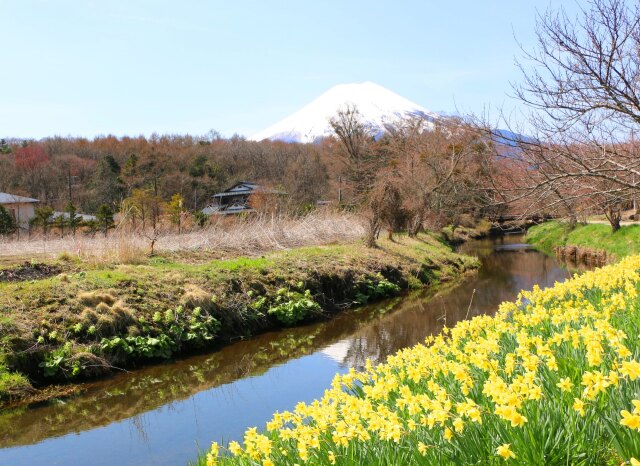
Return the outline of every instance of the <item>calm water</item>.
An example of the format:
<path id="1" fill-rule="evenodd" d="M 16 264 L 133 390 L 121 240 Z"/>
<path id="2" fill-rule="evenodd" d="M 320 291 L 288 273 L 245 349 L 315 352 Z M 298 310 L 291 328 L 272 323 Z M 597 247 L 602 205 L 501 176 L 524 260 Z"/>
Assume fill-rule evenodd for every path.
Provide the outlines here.
<path id="1" fill-rule="evenodd" d="M 199 449 L 206 449 L 211 440 L 226 441 L 240 438 L 247 427 L 264 425 L 274 411 L 292 409 L 298 401 L 309 401 L 322 395 L 336 373 L 363 366 L 367 357 L 380 363 L 397 350 L 423 341 L 426 336 L 440 331 L 445 322 L 449 325 L 466 316 L 495 312 L 500 302 L 513 299 L 519 290 L 532 288 L 534 284 L 548 286 L 569 276 L 569 272 L 554 260 L 523 245 L 521 236 L 508 236 L 503 239 L 475 241 L 464 245 L 461 251 L 479 256 L 483 264 L 479 272 L 459 285 L 434 295 L 417 294 L 348 313 L 328 322 L 262 335 L 247 341 L 241 341 L 213 354 L 195 356 L 117 376 L 90 385 L 86 393 L 73 399 L 34 408 L 17 410 L 0 416 L 0 465 L 183 465 L 196 457 Z"/>

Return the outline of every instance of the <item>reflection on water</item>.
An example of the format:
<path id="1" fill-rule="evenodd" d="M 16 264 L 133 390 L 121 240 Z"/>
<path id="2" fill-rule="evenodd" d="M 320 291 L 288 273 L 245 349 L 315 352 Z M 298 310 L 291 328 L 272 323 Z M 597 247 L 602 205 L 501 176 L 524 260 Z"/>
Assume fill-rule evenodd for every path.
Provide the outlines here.
<path id="1" fill-rule="evenodd" d="M 424 338 L 461 319 L 495 311 L 500 302 L 513 299 L 519 290 L 532 288 L 534 284 L 549 286 L 568 277 L 570 273 L 553 259 L 520 244 L 522 237 L 512 236 L 501 239 L 474 241 L 462 246 L 461 251 L 479 256 L 483 264 L 480 271 L 457 286 L 433 296 L 420 293 L 344 314 L 328 322 L 266 334 L 229 346 L 216 353 L 196 356 L 119 375 L 90 385 L 84 394 L 72 399 L 34 408 L 16 410 L 0 416 L 0 465 L 85 465 L 139 465 L 184 464 L 197 455 L 198 447 L 206 449 L 210 441 L 239 439 L 247 427 L 264 424 L 275 410 L 291 409 L 300 400 L 309 401 L 322 395 L 335 373 L 363 367 L 367 358 L 381 362 L 399 349 L 422 342 Z"/>

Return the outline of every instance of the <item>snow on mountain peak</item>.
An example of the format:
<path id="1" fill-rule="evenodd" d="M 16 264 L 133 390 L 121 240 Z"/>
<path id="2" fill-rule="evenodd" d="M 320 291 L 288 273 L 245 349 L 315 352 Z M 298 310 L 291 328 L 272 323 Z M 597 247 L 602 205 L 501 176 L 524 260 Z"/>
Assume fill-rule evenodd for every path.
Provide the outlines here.
<path id="1" fill-rule="evenodd" d="M 321 138 L 333 135 L 333 131 L 329 122 L 331 118 L 335 117 L 339 110 L 344 109 L 348 106 L 356 106 L 363 120 L 379 133 L 383 132 L 386 125 L 394 123 L 401 119 L 412 116 L 418 116 L 430 119 L 438 118 L 438 115 L 415 103 L 377 84 L 370 82 L 335 85 L 303 108 L 268 128 L 252 136 L 251 140 L 259 141 L 264 139 L 307 143 L 314 142 Z"/>

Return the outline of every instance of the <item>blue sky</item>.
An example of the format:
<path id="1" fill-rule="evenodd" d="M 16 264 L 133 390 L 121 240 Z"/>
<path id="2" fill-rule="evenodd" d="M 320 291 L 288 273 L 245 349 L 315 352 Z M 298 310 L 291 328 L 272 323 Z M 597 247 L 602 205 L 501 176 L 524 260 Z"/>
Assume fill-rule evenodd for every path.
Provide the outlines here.
<path id="1" fill-rule="evenodd" d="M 562 4 L 571 12 L 576 10 L 576 1 L 523 0 L 497 1 L 367 0 L 289 1 L 145 0 L 0 0 L 3 70 L 0 74 L 0 137 L 93 136 L 102 134 L 131 135 L 158 133 L 203 134 L 212 129 L 230 137 L 233 133 L 251 135 L 299 109 L 336 83 L 373 81 L 434 111 L 482 112 L 487 108 L 517 109 L 517 103 L 509 99 L 510 82 L 520 80 L 513 58 L 521 54 L 513 35 L 525 46 L 532 46 L 535 11 Z"/>

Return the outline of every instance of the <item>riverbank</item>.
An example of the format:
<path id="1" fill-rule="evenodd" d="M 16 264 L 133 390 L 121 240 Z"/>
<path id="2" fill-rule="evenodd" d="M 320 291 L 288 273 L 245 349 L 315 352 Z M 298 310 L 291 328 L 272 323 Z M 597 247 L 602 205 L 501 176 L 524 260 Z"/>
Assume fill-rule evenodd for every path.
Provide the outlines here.
<path id="1" fill-rule="evenodd" d="M 338 375 L 322 398 L 309 404 L 299 403 L 293 412 L 276 413 L 264 431 L 246 430 L 243 443 L 230 442 L 227 455 L 218 457 L 221 449 L 215 442 L 208 454 L 199 459 L 198 464 L 248 465 L 253 464 L 498 464 L 507 463 L 529 465 L 552 463 L 636 464 L 640 454 L 639 430 L 640 414 L 640 337 L 640 256 L 633 256 L 551 287 L 522 293 L 516 301 L 503 303 L 495 316 L 481 316 L 459 322 L 451 329 L 421 344 L 399 352 L 382 365 L 368 365 L 365 371 Z"/>
<path id="2" fill-rule="evenodd" d="M 601 224 L 579 224 L 570 231 L 566 223 L 555 221 L 551 221 L 531 227 L 528 231 L 526 238 L 528 242 L 547 254 L 553 254 L 556 247 L 573 246 L 597 252 L 603 251 L 613 260 L 618 260 L 630 255 L 640 253 L 640 225 L 625 225 L 613 234 L 609 225 Z"/>
<path id="3" fill-rule="evenodd" d="M 393 241 L 380 241 L 380 248 L 366 249 L 360 243 L 302 248 L 268 254 L 259 257 L 197 262 L 194 254 L 156 257 L 136 265 L 102 265 L 94 267 L 66 259 L 40 268 L 47 271 L 38 276 L 27 272 L 32 263 L 2 270 L 5 277 L 18 277 L 10 281 L 0 281 L 0 398 L 6 404 L 29 395 L 37 397 L 43 394 L 36 389 L 58 383 L 67 383 L 106 374 L 118 368 L 130 367 L 205 348 L 214 348 L 263 331 L 324 319 L 347 308 L 399 294 L 404 290 L 436 285 L 452 279 L 478 266 L 476 259 L 456 254 L 434 234 L 424 234 L 415 239 L 400 235 Z"/>

